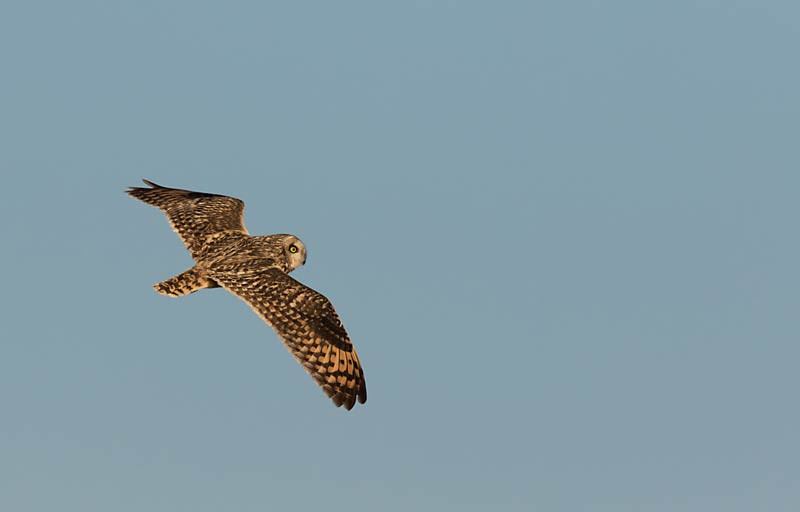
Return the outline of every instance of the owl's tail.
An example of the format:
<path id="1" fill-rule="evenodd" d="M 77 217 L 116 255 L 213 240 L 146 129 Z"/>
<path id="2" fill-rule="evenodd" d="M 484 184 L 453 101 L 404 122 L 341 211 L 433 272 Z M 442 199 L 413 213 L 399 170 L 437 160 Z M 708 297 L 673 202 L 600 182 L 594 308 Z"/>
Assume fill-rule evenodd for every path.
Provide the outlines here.
<path id="1" fill-rule="evenodd" d="M 195 267 L 194 267 L 176 276 L 162 282 L 153 285 L 153 287 L 158 293 L 172 297 L 180 297 L 204 288 L 214 288 L 219 286 L 216 282 L 205 276 L 203 272 Z"/>

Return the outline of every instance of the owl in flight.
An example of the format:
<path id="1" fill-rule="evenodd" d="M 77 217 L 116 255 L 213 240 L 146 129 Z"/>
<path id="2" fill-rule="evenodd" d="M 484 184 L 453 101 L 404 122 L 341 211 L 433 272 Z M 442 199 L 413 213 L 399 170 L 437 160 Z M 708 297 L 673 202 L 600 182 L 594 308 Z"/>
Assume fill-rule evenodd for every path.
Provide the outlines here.
<path id="1" fill-rule="evenodd" d="M 250 236 L 243 223 L 244 201 L 227 196 L 163 187 L 143 179 L 150 188 L 129 187 L 128 194 L 164 212 L 174 230 L 185 244 L 196 263 L 193 267 L 174 277 L 153 286 L 157 292 L 172 297 L 179 297 L 201 289 L 221 287 L 243 300 L 269 325 L 273 328 L 292 354 L 336 405 L 351 410 L 356 401 L 366 403 L 367 395 L 364 374 L 351 341 L 332 305 L 326 297 L 287 275 L 306 262 L 306 248 L 302 241 L 290 234 L 276 234 L 264 236 Z"/>

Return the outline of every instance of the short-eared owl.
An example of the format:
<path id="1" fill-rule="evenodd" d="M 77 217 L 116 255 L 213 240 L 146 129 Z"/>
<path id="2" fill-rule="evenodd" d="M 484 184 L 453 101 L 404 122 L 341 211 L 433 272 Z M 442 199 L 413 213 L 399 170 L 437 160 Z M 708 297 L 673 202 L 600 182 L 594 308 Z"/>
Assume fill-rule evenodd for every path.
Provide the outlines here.
<path id="1" fill-rule="evenodd" d="M 326 297 L 290 277 L 288 273 L 306 263 L 306 248 L 302 241 L 290 234 L 276 234 L 265 236 L 249 236 L 243 222 L 244 203 L 238 199 L 225 196 L 163 187 L 143 179 L 151 188 L 130 187 L 128 194 L 163 211 L 175 231 L 187 247 L 196 263 L 193 267 L 170 279 L 154 285 L 156 292 L 173 297 L 179 297 L 204 288 L 222 287 L 243 300 L 268 324 L 273 328 L 292 354 L 336 405 L 351 409 L 356 402 L 366 403 L 367 395 L 364 374 L 351 341 L 332 305 Z"/>

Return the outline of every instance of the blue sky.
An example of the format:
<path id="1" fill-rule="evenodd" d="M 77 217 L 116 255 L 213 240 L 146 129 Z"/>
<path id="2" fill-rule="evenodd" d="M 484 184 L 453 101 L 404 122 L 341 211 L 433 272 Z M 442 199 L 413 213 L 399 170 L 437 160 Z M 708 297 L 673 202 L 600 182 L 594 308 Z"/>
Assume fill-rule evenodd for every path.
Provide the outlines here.
<path id="1" fill-rule="evenodd" d="M 800 282 L 797 226 L 800 8 L 794 1 L 668 2 L 225 2 L 5 2 L 0 9 L 0 167 L 3 173 L 3 320 L 0 324 L 0 509 L 19 511 L 329 510 L 794 511 L 800 506 L 800 414 L 797 409 Z M 189 267 L 191 259 L 160 214 L 122 193 L 143 178 L 176 187 L 233 195 L 246 201 L 245 221 L 251 233 L 294 232 L 308 245 L 308 264 L 292 275 L 332 299 L 356 345 L 368 379 L 369 402 L 348 413 L 332 406 L 264 324 L 244 304 L 220 290 L 206 290 L 178 300 L 158 296 L 149 286 Z"/>

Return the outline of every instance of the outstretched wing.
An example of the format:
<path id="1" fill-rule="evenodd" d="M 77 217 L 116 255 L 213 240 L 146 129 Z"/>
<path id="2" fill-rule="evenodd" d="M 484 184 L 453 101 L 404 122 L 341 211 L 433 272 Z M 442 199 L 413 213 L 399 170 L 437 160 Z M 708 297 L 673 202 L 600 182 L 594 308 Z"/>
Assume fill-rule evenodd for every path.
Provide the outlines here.
<path id="1" fill-rule="evenodd" d="M 356 402 L 365 403 L 367 398 L 365 379 L 359 360 L 347 333 L 329 300 L 321 294 L 302 284 L 275 268 L 270 268 L 249 273 L 214 271 L 209 275 L 223 287 L 249 304 L 256 313 L 274 329 L 296 359 L 324 390 L 337 407 L 343 405 L 349 411 Z"/>
<path id="2" fill-rule="evenodd" d="M 173 229 L 179 236 L 195 259 L 201 253 L 211 235 L 228 231 L 247 233 L 243 221 L 244 204 L 241 200 L 227 196 L 163 187 L 147 180 L 142 180 L 152 188 L 130 187 L 127 193 L 135 198 L 160 209 L 165 213 Z"/>

